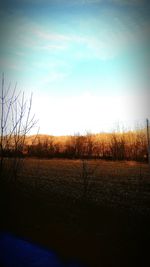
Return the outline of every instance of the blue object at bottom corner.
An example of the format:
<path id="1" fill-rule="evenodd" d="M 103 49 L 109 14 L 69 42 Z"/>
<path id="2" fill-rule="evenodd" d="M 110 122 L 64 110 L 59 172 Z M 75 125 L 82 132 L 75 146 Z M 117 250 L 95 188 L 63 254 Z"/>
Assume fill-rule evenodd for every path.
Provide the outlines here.
<path id="1" fill-rule="evenodd" d="M 3 267 L 83 267 L 83 265 L 73 262 L 67 263 L 69 264 L 64 264 L 59 258 L 55 252 L 53 251 L 42 248 L 37 245 L 31 243 L 22 239 L 16 237 L 8 233 L 0 233 L 0 266 Z"/>

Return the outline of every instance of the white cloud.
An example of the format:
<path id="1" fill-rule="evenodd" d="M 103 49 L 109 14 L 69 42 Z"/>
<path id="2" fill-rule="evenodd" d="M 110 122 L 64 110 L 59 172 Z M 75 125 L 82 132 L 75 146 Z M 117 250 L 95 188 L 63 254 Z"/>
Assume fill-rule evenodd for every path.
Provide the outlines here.
<path id="1" fill-rule="evenodd" d="M 142 119 L 145 114 L 141 113 L 136 114 L 133 109 L 136 108 L 137 102 L 129 96 L 103 96 L 93 95 L 87 92 L 86 94 L 77 95 L 73 97 L 63 97 L 59 98 L 53 97 L 49 95 L 40 95 L 34 99 L 34 109 L 40 121 L 40 128 L 42 133 L 46 133 L 58 135 L 65 134 L 73 134 L 76 132 L 85 133 L 86 130 L 91 130 L 92 132 L 109 131 L 114 130 L 116 126 L 116 122 L 121 122 L 125 127 L 135 127 L 134 122 L 139 121 L 139 119 Z M 48 125 L 47 118 L 50 120 Z"/>

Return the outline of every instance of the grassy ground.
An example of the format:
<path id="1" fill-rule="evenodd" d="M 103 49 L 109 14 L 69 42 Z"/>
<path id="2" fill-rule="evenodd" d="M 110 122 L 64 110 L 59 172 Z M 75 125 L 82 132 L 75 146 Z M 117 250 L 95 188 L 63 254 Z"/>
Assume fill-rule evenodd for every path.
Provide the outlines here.
<path id="1" fill-rule="evenodd" d="M 51 160 L 24 159 L 21 163 L 21 167 L 16 181 L 12 182 L 5 179 L 1 186 L 1 228 L 15 233 L 30 240 L 35 241 L 47 247 L 55 249 L 66 261 L 69 258 L 75 258 L 92 266 L 136 266 L 139 262 L 141 266 L 145 266 L 146 262 L 147 249 L 146 242 L 150 237 L 150 172 L 147 164 L 132 162 L 117 162 L 94 160 L 83 162 L 79 160 L 59 160 L 55 159 Z M 89 190 L 85 190 L 86 185 Z"/>

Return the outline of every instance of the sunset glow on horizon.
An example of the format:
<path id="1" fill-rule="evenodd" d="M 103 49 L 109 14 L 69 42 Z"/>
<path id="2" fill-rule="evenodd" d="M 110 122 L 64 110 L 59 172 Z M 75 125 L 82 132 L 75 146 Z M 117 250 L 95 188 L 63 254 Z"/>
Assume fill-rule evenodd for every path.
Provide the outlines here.
<path id="1" fill-rule="evenodd" d="M 11 81 L 12 87 L 17 80 L 18 90 L 24 91 L 27 98 L 33 91 L 33 102 L 32 109 L 39 121 L 40 129 L 39 133 L 57 135 L 70 135 L 78 132 L 82 134 L 88 131 L 93 133 L 113 131 L 118 123 L 126 129 L 132 129 L 137 123 L 143 124 L 146 118 L 150 116 L 149 102 L 150 98 L 150 53 L 149 49 L 150 39 L 150 20 L 149 16 L 150 6 L 149 1 L 133 0 L 69 0 L 36 0 L 13 0 L 6 0 L 1 3 L 0 16 L 0 30 L 1 34 L 0 55 L 0 73 L 4 72 L 7 86 Z M 31 130 L 31 134 L 36 133 L 37 128 Z"/>

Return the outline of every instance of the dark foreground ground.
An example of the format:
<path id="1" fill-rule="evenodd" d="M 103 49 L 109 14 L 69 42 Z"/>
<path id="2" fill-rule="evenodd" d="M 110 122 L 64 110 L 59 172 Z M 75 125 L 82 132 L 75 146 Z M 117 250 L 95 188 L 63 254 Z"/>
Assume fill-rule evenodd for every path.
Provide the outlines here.
<path id="1" fill-rule="evenodd" d="M 0 202 L 1 216 L 0 227 L 2 232 L 8 232 L 44 247 L 56 251 L 63 263 L 73 260 L 74 259 L 91 267 L 126 266 L 150 266 L 149 250 L 150 236 L 150 180 L 146 165 L 142 165 L 143 175 L 139 174 L 135 175 L 134 168 L 130 172 L 134 173 L 134 179 L 130 179 L 130 187 L 129 182 L 123 183 L 128 177 L 121 178 L 121 168 L 125 168 L 126 164 L 118 167 L 117 163 L 110 163 L 111 173 L 115 165 L 119 172 L 112 173 L 113 178 L 118 177 L 114 181 L 110 183 L 111 177 L 101 177 L 101 183 L 97 183 L 97 189 L 99 186 L 99 191 L 93 190 L 93 194 L 99 196 L 95 199 L 90 197 L 85 199 L 79 193 L 79 197 L 75 197 L 70 186 L 73 182 L 67 182 L 68 177 L 62 164 L 75 174 L 75 169 L 69 167 L 72 161 L 56 161 L 42 162 L 42 167 L 45 171 L 47 166 L 53 166 L 53 172 L 52 179 L 55 169 L 59 175 L 61 174 L 64 179 L 61 178 L 61 184 L 59 185 L 53 181 L 48 188 L 43 187 L 41 183 L 31 183 L 31 175 L 22 169 L 16 181 L 11 181 L 7 179 L 1 183 L 0 194 Z M 103 162 L 100 164 L 106 168 L 108 173 L 107 163 Z M 32 181 L 33 175 L 38 176 L 32 167 Z M 27 168 L 31 167 L 29 163 L 25 163 Z M 38 174 L 41 180 L 42 172 Z M 36 168 L 39 163 L 36 160 Z M 143 179 L 141 184 L 139 178 Z M 54 186 L 56 190 L 51 190 Z M 136 164 L 132 164 L 137 168 Z M 99 174 L 95 174 L 97 178 Z"/>

